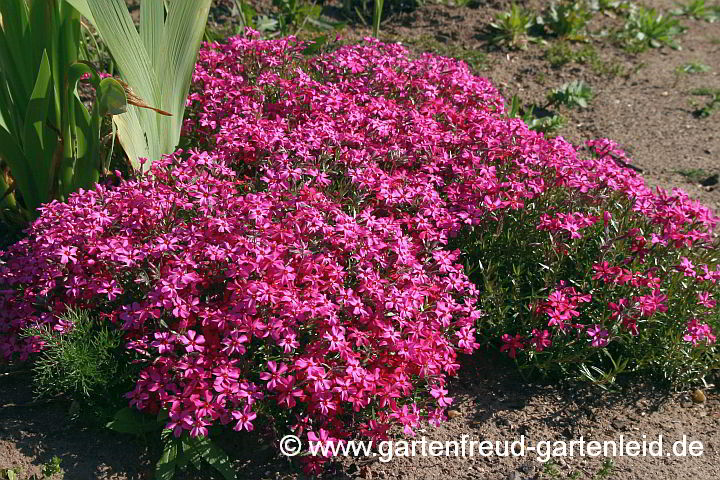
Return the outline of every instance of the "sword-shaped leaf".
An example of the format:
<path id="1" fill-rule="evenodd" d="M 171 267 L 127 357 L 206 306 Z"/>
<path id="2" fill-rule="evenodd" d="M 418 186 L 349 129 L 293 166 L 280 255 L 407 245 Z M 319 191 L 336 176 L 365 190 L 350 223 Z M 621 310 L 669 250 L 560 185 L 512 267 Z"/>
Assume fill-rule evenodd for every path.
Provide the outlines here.
<path id="1" fill-rule="evenodd" d="M 114 58 L 123 78 L 129 86 L 125 91 L 128 102 L 128 112 L 113 117 L 117 130 L 119 140 L 135 169 L 140 169 L 139 159 L 144 157 L 151 161 L 156 160 L 175 149 L 179 141 L 186 100 L 197 54 L 202 38 L 209 11 L 211 0 L 174 0 L 168 3 L 150 0 L 141 1 L 140 33 L 135 27 L 123 0 L 68 0 L 80 12 L 89 12 L 92 21 Z"/>
<path id="2" fill-rule="evenodd" d="M 35 215 L 35 210 L 42 202 L 47 201 L 52 188 L 52 181 L 54 173 L 53 160 L 58 140 L 56 131 L 53 131 L 47 123 L 48 109 L 52 100 L 52 79 L 50 65 L 47 53 L 44 51 L 28 107 L 24 124 L 23 145 L 29 168 L 36 180 L 37 186 L 37 192 L 22 193 L 28 197 L 24 199 L 30 211 Z"/>

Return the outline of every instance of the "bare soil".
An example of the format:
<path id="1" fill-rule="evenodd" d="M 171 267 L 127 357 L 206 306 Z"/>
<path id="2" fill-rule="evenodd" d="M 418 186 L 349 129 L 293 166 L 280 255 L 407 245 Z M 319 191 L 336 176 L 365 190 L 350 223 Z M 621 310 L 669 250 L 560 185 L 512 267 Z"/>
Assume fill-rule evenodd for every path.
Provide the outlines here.
<path id="1" fill-rule="evenodd" d="M 428 3 L 414 11 L 394 14 L 382 24 L 382 39 L 406 44 L 416 51 L 430 50 L 476 60 L 477 74 L 489 77 L 508 99 L 515 93 L 527 104 L 543 105 L 549 89 L 579 78 L 592 86 L 595 95 L 588 110 L 555 109 L 569 120 L 559 134 L 577 144 L 596 137 L 610 137 L 628 150 L 649 184 L 681 189 L 720 212 L 720 187 L 712 176 L 720 173 L 720 111 L 703 120 L 692 114 L 707 99 L 689 94 L 696 87 L 720 88 L 720 24 L 682 18 L 687 31 L 679 40 L 683 50 L 653 49 L 636 55 L 628 53 L 599 32 L 616 27 L 621 20 L 598 13 L 589 25 L 599 60 L 592 63 L 572 63 L 553 69 L 544 54 L 550 45 L 530 44 L 526 51 L 511 51 L 489 48 L 482 34 L 497 13 L 509 7 L 510 2 L 478 0 L 463 8 Z M 335 464 L 328 477 L 342 479 L 481 479 L 485 480 L 570 479 L 671 479 L 706 480 L 720 478 L 720 396 L 717 387 L 704 388 L 705 402 L 694 403 L 689 392 L 671 392 L 649 384 L 632 384 L 608 393 L 596 387 L 527 382 L 503 359 L 481 354 L 465 359 L 459 377 L 450 383 L 456 411 L 453 418 L 438 428 L 428 427 L 413 440 L 461 440 L 463 435 L 472 440 L 513 441 L 524 435 L 529 441 L 592 440 L 656 440 L 661 434 L 666 454 L 677 440 L 702 441 L 703 455 L 696 457 L 615 457 L 613 467 L 603 469 L 603 457 L 556 458 L 551 464 L 541 464 L 531 452 L 524 457 L 455 458 L 417 456 L 384 462 L 377 458 L 344 459 Z M 20 479 L 41 473 L 42 466 L 54 456 L 61 457 L 66 479 L 150 479 L 159 452 L 156 441 L 120 435 L 73 420 L 79 407 L 63 401 L 44 402 L 33 399 L 27 373 L 14 373 L 28 365 L 0 366 L 0 472 L 9 467 L 22 472 Z M 255 435 L 227 435 L 217 440 L 231 454 L 240 479 L 298 479 L 303 477 L 262 433 Z M 216 2 L 211 20 L 221 28 L 233 23 L 226 0 Z M 710 72 L 678 76 L 674 69 L 690 61 L 710 65 Z M 353 23 L 343 34 L 353 40 L 370 34 L 368 28 Z M 187 473 L 177 478 L 198 479 L 220 478 L 207 471 Z M 675 7 L 671 0 L 644 1 L 649 6 L 664 9 Z M 518 1 L 538 11 L 550 2 Z M 271 8 L 269 0 L 252 2 L 261 13 Z M 338 2 L 327 2 L 329 15 L 339 16 Z"/>

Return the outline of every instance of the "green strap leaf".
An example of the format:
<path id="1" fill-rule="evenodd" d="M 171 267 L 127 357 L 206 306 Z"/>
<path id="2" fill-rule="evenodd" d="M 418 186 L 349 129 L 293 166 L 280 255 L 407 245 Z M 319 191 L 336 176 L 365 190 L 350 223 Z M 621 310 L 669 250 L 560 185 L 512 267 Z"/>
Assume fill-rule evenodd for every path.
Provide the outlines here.
<path id="1" fill-rule="evenodd" d="M 163 53 L 163 61 L 160 65 L 160 75 L 169 80 L 163 84 L 161 104 L 156 106 L 168 110 L 173 116 L 164 120 L 165 131 L 161 131 L 161 138 L 166 138 L 168 142 L 165 147 L 163 153 L 170 153 L 179 142 L 181 128 L 186 101 L 190 86 L 192 73 L 194 69 L 197 52 L 201 44 L 210 6 L 212 0 L 195 0 L 191 1 L 174 1 L 170 3 L 163 45 L 160 49 Z"/>
<path id="2" fill-rule="evenodd" d="M 29 57 L 33 65 L 39 65 L 42 60 L 43 55 L 47 55 L 50 65 L 51 72 L 54 76 L 57 72 L 57 66 L 52 64 L 57 58 L 56 52 L 52 50 L 59 42 L 55 41 L 59 30 L 57 27 L 53 2 L 43 1 L 34 1 L 30 3 L 29 18 L 29 28 L 26 32 L 25 44 L 23 49 L 25 58 L 24 61 L 27 62 L 29 52 Z"/>
<path id="3" fill-rule="evenodd" d="M 20 147 L 17 143 L 15 138 L 5 129 L 0 126 L 0 157 L 6 162 L 15 181 L 17 190 L 21 193 L 27 203 L 30 199 L 38 199 L 40 195 L 33 175 L 29 168 L 29 163 Z"/>
<path id="4" fill-rule="evenodd" d="M 29 22 L 27 8 L 24 0 L 2 0 L 0 4 L 0 13 L 3 19 L 3 26 L 0 30 L 0 68 L 9 82 L 9 88 L 14 104 L 12 108 L 16 111 L 20 123 L 25 116 L 25 108 L 29 99 L 37 66 L 28 61 L 27 55 L 23 55 Z"/>
<path id="5" fill-rule="evenodd" d="M 135 27 L 124 0 L 88 0 L 88 4 L 96 22 L 96 26 L 124 77 L 138 95 L 152 105 L 158 105 L 160 89 L 151 60 Z M 190 3 L 185 0 L 176 3 Z"/>
<path id="6" fill-rule="evenodd" d="M 47 122 L 52 93 L 52 77 L 47 52 L 44 51 L 35 83 L 28 106 L 24 125 L 23 146 L 30 170 L 36 179 L 38 188 L 37 195 L 29 198 L 25 198 L 28 208 L 33 212 L 40 204 L 49 201 L 54 173 L 53 160 L 58 142 L 57 132 L 51 129 Z"/>
<path id="7" fill-rule="evenodd" d="M 203 461 L 207 462 L 211 466 L 221 474 L 225 480 L 236 480 L 236 474 L 232 468 L 229 457 L 226 452 L 219 447 L 207 437 L 197 437 L 193 438 L 185 438 L 182 442 L 183 451 L 181 457 L 178 461 L 178 466 L 182 467 L 190 463 L 197 466 Z"/>
<path id="8" fill-rule="evenodd" d="M 197 54 L 202 38 L 209 11 L 211 0 L 175 0 L 171 2 L 147 1 L 141 2 L 140 33 L 135 27 L 123 0 L 70 0 L 71 4 L 85 15 L 89 11 L 97 29 L 114 58 L 124 79 L 138 97 L 154 108 L 168 112 L 172 115 L 166 118 L 151 110 L 128 106 L 127 112 L 113 117 L 113 121 L 117 127 L 118 138 L 135 170 L 140 168 L 139 159 L 144 157 L 151 161 L 159 159 L 163 154 L 170 153 L 175 149 L 179 141 L 186 100 Z"/>
<path id="9" fill-rule="evenodd" d="M 163 1 L 144 1 L 140 3 L 140 32 L 144 47 L 149 55 L 153 65 L 159 65 L 162 57 L 162 51 L 155 47 L 161 44 L 164 37 L 165 21 L 165 9 Z"/>
<path id="10" fill-rule="evenodd" d="M 13 133 L 17 132 L 18 124 L 17 118 L 18 114 L 17 110 L 14 106 L 13 100 L 9 90 L 7 78 L 0 69 L 0 127 L 2 127 Z"/>
<path id="11" fill-rule="evenodd" d="M 35 64 L 28 62 L 26 36 L 29 29 L 29 12 L 25 0 L 1 0 L 0 5 L 0 14 L 3 18 L 2 31 L 0 45 L 4 44 L 4 48 L 0 48 L 4 53 L 0 57 L 3 61 L 2 67 L 5 73 L 15 72 L 19 73 L 19 78 L 28 89 L 32 83 Z M 25 94 L 17 100 L 28 99 L 30 91 L 26 90 Z M 7 58 L 2 57 L 7 53 Z"/>
<path id="12" fill-rule="evenodd" d="M 132 166 L 138 172 L 141 167 L 139 159 L 144 158 L 148 159 L 159 158 L 159 149 L 154 148 L 153 151 L 158 151 L 158 157 L 154 157 L 147 142 L 147 137 L 143 134 L 144 130 L 145 121 L 140 119 L 149 114 L 141 109 L 130 105 L 126 113 L 119 115 L 113 116 L 113 121 L 117 128 L 118 139 Z M 148 161 L 143 167 L 146 172 L 150 166 Z"/>
<path id="13" fill-rule="evenodd" d="M 81 15 L 87 19 L 95 26 L 95 20 L 93 16 L 89 6 L 87 0 L 63 0 L 74 7 Z"/>
<path id="14" fill-rule="evenodd" d="M 86 0 L 95 19 L 97 28 L 116 62 L 124 78 L 138 96 L 149 104 L 161 109 L 165 109 L 161 104 L 161 91 L 153 65 L 123 0 Z M 154 160 L 159 159 L 162 153 L 170 153 L 164 151 L 161 144 L 163 138 L 159 133 L 158 115 L 153 111 L 128 108 L 128 113 L 115 117 L 119 138 L 134 167 L 138 169 L 138 158 L 143 157 Z M 183 0 L 177 3 L 190 3 Z"/>
<path id="15" fill-rule="evenodd" d="M 160 430 L 162 426 L 155 418 L 145 415 L 138 411 L 129 407 L 125 407 L 116 412 L 112 421 L 106 424 L 106 427 L 116 432 L 130 434 L 140 434 Z"/>
<path id="16" fill-rule="evenodd" d="M 225 480 L 236 480 L 236 472 L 232 469 L 230 459 L 226 452 L 219 447 L 213 442 L 208 439 L 208 446 L 204 458 L 206 462 L 221 474 Z"/>
<path id="17" fill-rule="evenodd" d="M 156 464 L 155 475 L 156 480 L 170 480 L 174 477 L 177 465 L 177 459 L 179 446 L 179 442 L 175 439 L 169 438 L 171 439 L 166 440 L 164 451 L 161 457 Z"/>

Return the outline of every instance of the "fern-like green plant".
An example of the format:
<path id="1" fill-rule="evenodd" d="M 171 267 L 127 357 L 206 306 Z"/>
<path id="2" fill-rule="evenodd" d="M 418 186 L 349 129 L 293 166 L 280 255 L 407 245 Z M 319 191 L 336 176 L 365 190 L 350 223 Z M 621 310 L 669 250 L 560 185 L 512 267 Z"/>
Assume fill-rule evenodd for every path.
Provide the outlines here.
<path id="1" fill-rule="evenodd" d="M 35 361 L 33 369 L 33 382 L 35 393 L 41 396 L 61 396 L 87 404 L 100 403 L 107 392 L 122 383 L 124 388 L 131 384 L 127 366 L 129 361 L 125 356 L 123 332 L 100 322 L 90 316 L 89 311 L 79 310 L 71 310 L 62 315 L 62 323 L 70 326 L 66 332 L 55 331 L 47 326 L 33 327 L 26 330 L 24 334 L 36 338 L 44 343 L 44 348 Z"/>

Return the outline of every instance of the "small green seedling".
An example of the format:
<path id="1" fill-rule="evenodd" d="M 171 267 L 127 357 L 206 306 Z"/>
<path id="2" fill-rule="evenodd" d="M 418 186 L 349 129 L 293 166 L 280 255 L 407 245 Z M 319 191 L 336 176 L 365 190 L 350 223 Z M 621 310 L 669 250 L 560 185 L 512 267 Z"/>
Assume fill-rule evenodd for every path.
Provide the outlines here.
<path id="1" fill-rule="evenodd" d="M 42 473 L 45 479 L 53 478 L 55 479 L 64 478 L 64 471 L 61 466 L 62 462 L 62 459 L 54 455 L 51 460 L 44 465 L 43 466 Z"/>
<path id="2" fill-rule="evenodd" d="M 626 49 L 632 52 L 640 52 L 645 50 L 650 47 L 655 48 L 659 48 L 663 46 L 667 46 L 674 49 L 680 49 L 679 43 L 678 45 L 674 38 L 686 30 L 677 19 L 662 14 L 651 8 L 639 7 L 632 10 L 623 30 L 618 36 L 624 41 Z"/>
<path id="3" fill-rule="evenodd" d="M 513 3 L 511 6 L 510 11 L 501 13 L 496 17 L 496 21 L 490 24 L 490 30 L 489 39 L 491 44 L 498 45 L 502 45 L 516 49 L 526 49 L 527 45 L 530 40 L 529 34 L 530 28 L 534 26 L 535 20 L 531 12 Z"/>
<path id="4" fill-rule="evenodd" d="M 561 473 L 557 465 L 552 459 L 544 463 L 543 469 L 543 473 L 552 479 L 556 479 L 560 478 Z"/>
<path id="5" fill-rule="evenodd" d="M 686 16 L 698 20 L 704 20 L 712 23 L 720 19 L 720 6 L 707 6 L 705 0 L 693 0 L 687 4 L 678 3 L 678 8 L 671 11 L 672 14 L 678 16 Z"/>
<path id="6" fill-rule="evenodd" d="M 566 125 L 567 121 L 563 116 L 557 114 L 552 116 L 538 117 L 535 114 L 536 105 L 531 105 L 526 109 L 522 107 L 520 98 L 516 95 L 513 95 L 508 111 L 508 117 L 513 118 L 521 118 L 528 126 L 530 130 L 536 131 L 542 133 L 551 138 L 554 137 L 556 132 Z"/>
<path id="7" fill-rule="evenodd" d="M 580 2 L 565 2 L 558 5 L 553 2 L 543 15 L 537 17 L 536 22 L 543 27 L 548 34 L 561 38 L 576 41 L 587 41 L 587 36 L 585 31 L 588 23 L 592 17 L 592 13 Z"/>
<path id="8" fill-rule="evenodd" d="M 720 106 L 720 89 L 715 89 L 705 87 L 691 90 L 691 95 L 711 97 L 705 105 L 696 109 L 693 113 L 694 116 L 698 118 L 706 118 L 712 115 Z"/>
<path id="9" fill-rule="evenodd" d="M 676 68 L 676 73 L 685 74 L 692 74 L 709 72 L 711 69 L 711 67 L 705 64 L 695 61 L 697 62 L 689 62 L 682 65 Z"/>
<path id="10" fill-rule="evenodd" d="M 560 87 L 552 90 L 548 97 L 548 103 L 546 107 L 553 105 L 564 105 L 570 108 L 576 107 L 585 108 L 589 107 L 589 102 L 592 98 L 592 91 L 590 86 L 586 82 L 576 80 L 572 82 L 564 84 Z"/>
<path id="11" fill-rule="evenodd" d="M 595 475 L 593 480 L 605 480 L 609 479 L 613 471 L 614 467 L 614 463 L 612 459 L 606 458 L 603 463 L 602 467 Z"/>

